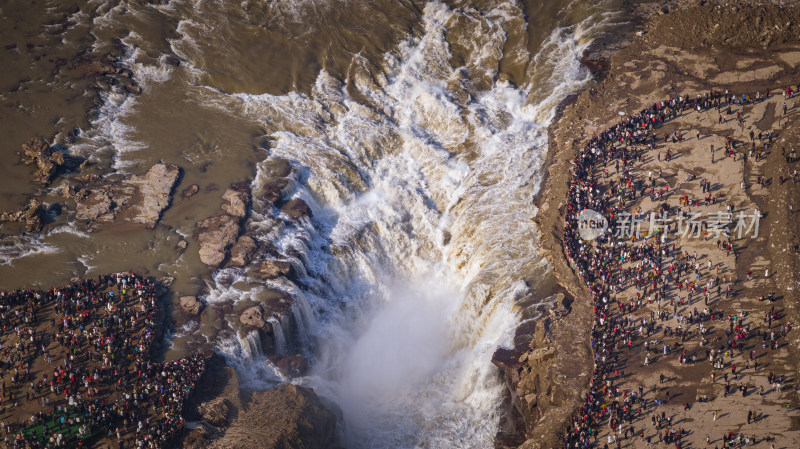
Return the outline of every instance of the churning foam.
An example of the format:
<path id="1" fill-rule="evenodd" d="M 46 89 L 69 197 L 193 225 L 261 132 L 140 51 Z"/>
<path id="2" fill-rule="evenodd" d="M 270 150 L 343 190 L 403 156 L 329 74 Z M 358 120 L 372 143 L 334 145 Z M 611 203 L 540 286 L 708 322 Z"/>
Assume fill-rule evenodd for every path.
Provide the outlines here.
<path id="1" fill-rule="evenodd" d="M 25 235 L 13 235 L 5 236 L 0 244 L 0 265 L 13 265 L 14 261 L 27 257 L 42 254 L 51 254 L 61 251 L 57 246 L 46 243 L 40 235 L 27 234 Z"/>
<path id="2" fill-rule="evenodd" d="M 259 198 L 264 178 L 262 165 L 253 184 L 255 205 L 247 230 L 260 240 L 272 243 L 300 272 L 304 291 L 287 282 L 270 282 L 268 287 L 288 292 L 297 299 L 294 319 L 306 341 L 298 346 L 312 358 L 313 373 L 295 382 L 313 386 L 318 393 L 339 405 L 343 413 L 345 444 L 350 447 L 378 448 L 435 447 L 490 447 L 497 428 L 499 404 L 503 388 L 490 359 L 496 347 L 510 344 L 518 319 L 515 304 L 532 293 L 525 281 L 549 270 L 535 248 L 533 196 L 539 191 L 546 151 L 546 129 L 560 100 L 579 89 L 590 77 L 577 61 L 602 18 L 594 18 L 578 25 L 554 30 L 530 64 L 538 83 L 516 87 L 500 81 L 484 92 L 471 91 L 466 69 L 495 75 L 510 22 L 524 20 L 520 10 L 504 4 L 485 14 L 431 2 L 425 6 L 421 35 L 401 44 L 397 53 L 387 55 L 382 73 L 372 74 L 356 55 L 349 80 L 339 80 L 322 71 L 311 92 L 282 95 L 226 94 L 210 87 L 204 90 L 203 104 L 256 121 L 271 134 L 269 157 L 289 159 L 296 168 L 293 194 L 310 204 L 314 219 L 295 223 Z M 249 385 L 266 385 L 280 379 L 260 353 L 257 337 L 238 334 L 217 344 Z M 208 302 L 254 297 L 259 289 L 234 270 L 221 270 L 211 288 Z M 448 28 L 463 13 L 488 32 L 460 37 L 468 50 L 467 67 L 452 67 Z M 292 344 L 283 331 L 287 324 L 272 320 L 283 348 Z M 351 99 L 348 84 L 367 102 Z"/>

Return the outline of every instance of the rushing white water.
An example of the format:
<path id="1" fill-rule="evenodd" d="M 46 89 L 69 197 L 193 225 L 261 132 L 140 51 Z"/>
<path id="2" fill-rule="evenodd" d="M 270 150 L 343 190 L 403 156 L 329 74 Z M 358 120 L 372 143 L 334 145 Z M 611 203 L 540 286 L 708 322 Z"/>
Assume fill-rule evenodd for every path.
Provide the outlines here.
<path id="1" fill-rule="evenodd" d="M 313 360 L 311 375 L 293 381 L 306 384 L 341 408 L 345 421 L 345 443 L 350 447 L 379 448 L 430 447 L 489 447 L 496 432 L 502 385 L 490 359 L 496 347 L 509 344 L 518 321 L 515 302 L 531 293 L 524 280 L 541 275 L 548 269 L 535 249 L 532 198 L 539 189 L 546 150 L 546 130 L 559 101 L 582 86 L 590 78 L 577 61 L 594 27 L 603 20 L 595 18 L 575 27 L 555 29 L 531 65 L 538 83 L 519 87 L 497 81 L 489 91 L 471 91 L 467 70 L 479 70 L 493 78 L 510 21 L 520 19 L 520 11 L 503 4 L 479 19 L 489 32 L 473 37 L 466 67 L 451 67 L 447 27 L 461 16 L 476 17 L 475 11 L 431 3 L 424 8 L 422 35 L 404 43 L 396 54 L 388 54 L 383 72 L 371 77 L 356 57 L 351 79 L 339 81 L 322 71 L 311 94 L 291 93 L 285 96 L 230 94 L 207 88 L 205 104 L 262 123 L 272 139 L 268 156 L 291 160 L 295 168 L 295 194 L 311 206 L 314 218 L 295 225 L 268 204 L 256 203 L 248 227 L 261 241 L 269 241 L 305 273 L 301 280 L 308 290 L 301 291 L 288 282 L 270 282 L 269 287 L 291 292 L 297 301 L 295 322 L 312 345 L 299 345 Z M 275 381 L 275 375 L 264 374 L 264 360 L 251 340 L 238 336 L 220 345 L 252 387 Z M 210 300 L 249 298 L 260 288 L 230 281 L 236 272 L 223 269 L 226 282 L 212 286 Z M 265 177 L 261 166 L 253 186 L 256 200 Z M 285 346 L 287 338 L 281 334 L 279 346 Z"/>

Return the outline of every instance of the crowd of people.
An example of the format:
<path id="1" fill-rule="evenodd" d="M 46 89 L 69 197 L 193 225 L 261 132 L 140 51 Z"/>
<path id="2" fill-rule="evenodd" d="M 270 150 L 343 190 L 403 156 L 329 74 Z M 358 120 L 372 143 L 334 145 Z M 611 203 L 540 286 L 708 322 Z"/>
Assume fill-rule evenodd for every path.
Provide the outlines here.
<path id="1" fill-rule="evenodd" d="M 671 399 L 669 389 L 655 383 L 648 388 L 622 384 L 623 373 L 633 354 L 645 354 L 640 366 L 647 366 L 661 359 L 675 360 L 681 365 L 706 361 L 719 371 L 731 369 L 731 374 L 719 375 L 726 391 L 754 391 L 747 384 L 734 385 L 737 375 L 734 357 L 747 359 L 747 349 L 752 349 L 747 365 L 758 369 L 758 362 L 754 360 L 755 347 L 777 349 L 780 339 L 792 329 L 789 321 L 773 328 L 773 322 L 783 318 L 772 309 L 765 317 L 761 327 L 744 310 L 723 312 L 722 301 L 708 301 L 716 289 L 717 298 L 730 297 L 732 281 L 720 279 L 720 264 L 700 263 L 702 255 L 681 250 L 679 237 L 671 241 L 667 235 L 674 230 L 671 218 L 692 207 L 712 206 L 715 202 L 682 196 L 679 205 L 669 205 L 667 201 L 673 192 L 663 180 L 660 168 L 656 177 L 651 170 L 641 170 L 648 155 L 658 160 L 668 162 L 673 155 L 666 133 L 661 147 L 655 130 L 685 112 L 717 110 L 721 122 L 733 114 L 731 108 L 763 101 L 771 96 L 769 91 L 751 96 L 711 91 L 692 99 L 680 96 L 656 103 L 593 137 L 573 159 L 563 238 L 565 253 L 573 269 L 591 291 L 594 311 L 591 339 L 595 362 L 592 377 L 584 403 L 572 417 L 563 434 L 564 448 L 620 447 L 620 440 L 640 437 L 648 445 L 660 442 L 681 449 L 688 431 L 672 423 L 672 418 L 657 408 Z M 642 199 L 650 199 L 665 220 L 642 235 L 618 235 L 618 226 L 622 217 L 631 211 L 641 213 Z M 608 220 L 608 229 L 593 241 L 581 239 L 581 212 L 588 209 L 601 213 Z M 727 431 L 717 446 L 728 448 L 743 442 L 770 441 L 768 436 L 760 438 Z M 724 155 L 734 158 L 742 143 L 729 138 Z M 732 236 L 724 236 L 716 242 L 718 248 L 734 249 Z M 766 147 L 772 142 L 773 135 L 758 136 Z M 598 438 L 606 424 L 609 429 L 605 439 Z M 709 400 L 706 394 L 696 399 L 701 402 Z M 693 339 L 693 350 L 685 343 Z M 789 89 L 787 99 L 795 94 Z M 717 371 L 711 375 L 717 381 Z"/>
<path id="2" fill-rule="evenodd" d="M 118 273 L 43 291 L 29 290 L 0 291 L 0 375 L 2 379 L 0 402 L 0 435 L 4 434 L 5 447 L 82 447 L 100 438 L 116 441 L 117 447 L 160 448 L 184 426 L 181 414 L 184 402 L 205 368 L 205 358 L 198 354 L 166 363 L 158 363 L 151 360 L 152 343 L 157 336 L 159 323 L 156 281 L 133 273 Z"/>

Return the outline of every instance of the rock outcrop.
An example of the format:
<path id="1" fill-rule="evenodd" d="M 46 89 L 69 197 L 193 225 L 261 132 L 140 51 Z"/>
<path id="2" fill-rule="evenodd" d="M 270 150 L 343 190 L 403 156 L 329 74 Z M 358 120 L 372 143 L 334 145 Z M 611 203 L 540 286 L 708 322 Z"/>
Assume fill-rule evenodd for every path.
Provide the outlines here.
<path id="1" fill-rule="evenodd" d="M 186 432 L 178 447 L 190 448 L 285 449 L 292 448 L 323 449 L 335 447 L 336 441 L 335 427 L 336 421 L 335 415 L 325 408 L 313 390 L 289 384 L 282 384 L 271 390 L 253 393 L 247 401 L 248 395 L 241 395 L 238 377 L 234 369 L 226 365 L 223 357 L 214 354 L 207 360 L 206 371 L 197 383 L 194 394 L 190 397 L 186 408 L 187 428 L 193 429 Z M 303 365 L 299 359 L 294 362 Z"/>
<path id="2" fill-rule="evenodd" d="M 223 193 L 221 209 L 226 213 L 205 219 L 198 223 L 195 234 L 199 244 L 199 252 L 202 263 L 217 268 L 225 261 L 235 244 L 235 249 L 230 262 L 234 266 L 244 266 L 250 261 L 257 248 L 256 242 L 249 237 L 238 238 L 242 221 L 246 216 L 250 201 L 250 188 L 246 183 L 234 183 Z"/>
<path id="3" fill-rule="evenodd" d="M 179 299 L 179 304 L 182 310 L 188 314 L 194 316 L 198 316 L 202 307 L 202 302 L 199 301 L 196 296 L 190 296 L 181 296 Z"/>
<path id="4" fill-rule="evenodd" d="M 278 178 L 264 184 L 264 194 L 263 196 L 268 202 L 273 203 L 277 202 L 283 195 L 285 191 L 289 184 L 289 180 L 285 178 Z"/>
<path id="5" fill-rule="evenodd" d="M 283 375 L 292 378 L 301 376 L 305 374 L 309 368 L 308 361 L 302 354 L 296 354 L 295 355 L 284 357 L 278 360 L 276 366 Z"/>
<path id="6" fill-rule="evenodd" d="M 35 165 L 34 181 L 44 185 L 48 185 L 54 176 L 58 168 L 65 165 L 65 158 L 63 153 L 57 151 L 53 151 L 49 144 L 36 136 L 22 145 L 22 151 L 20 155 L 22 162 L 28 165 Z"/>
<path id="7" fill-rule="evenodd" d="M 575 404 L 581 400 L 582 390 L 588 381 L 592 359 L 589 348 L 581 338 L 586 337 L 584 330 L 576 331 L 575 320 L 584 319 L 582 310 L 578 311 L 572 305 L 571 299 L 562 293 L 555 295 L 555 307 L 549 316 L 539 318 L 535 323 L 532 334 L 526 334 L 525 342 L 511 349 L 499 348 L 491 360 L 502 371 L 508 390 L 508 406 L 500 425 L 505 429 L 498 434 L 498 447 L 521 447 L 527 449 L 541 449 L 558 446 L 559 433 L 562 429 L 563 418 L 574 410 Z"/>
<path id="8" fill-rule="evenodd" d="M 160 163 L 153 166 L 145 175 L 132 177 L 128 183 L 137 187 L 138 195 L 133 206 L 134 214 L 132 221 L 143 224 L 150 229 L 154 227 L 160 218 L 162 213 L 170 204 L 173 189 L 178 181 L 181 171 L 179 167 L 171 164 Z"/>
<path id="9" fill-rule="evenodd" d="M 230 259 L 226 265 L 230 267 L 243 267 L 251 261 L 258 248 L 257 242 L 249 236 L 244 235 L 239 238 L 230 250 Z"/>
<path id="10" fill-rule="evenodd" d="M 223 202 L 221 208 L 229 215 L 242 218 L 246 216 L 250 201 L 250 186 L 246 183 L 234 183 L 222 195 Z"/>
<path id="11" fill-rule="evenodd" d="M 247 407 L 230 426 L 223 437 L 212 442 L 211 448 L 227 449 L 233 447 L 240 449 L 323 449 L 332 447 L 336 442 L 335 432 L 336 418 L 334 414 L 325 408 L 313 390 L 289 384 L 283 384 L 275 389 L 254 393 Z"/>
<path id="12" fill-rule="evenodd" d="M 228 426 L 231 422 L 231 417 L 234 411 L 233 405 L 229 399 L 221 397 L 219 397 L 203 403 L 198 407 L 198 411 L 204 420 L 218 428 Z"/>
<path id="13" fill-rule="evenodd" d="M 142 88 L 136 82 L 133 77 L 133 72 L 128 68 L 117 58 L 112 55 L 107 55 L 98 57 L 90 53 L 83 53 L 72 59 L 67 67 L 73 76 L 86 76 L 95 78 L 94 87 L 99 90 L 108 91 L 112 90 L 135 95 L 141 94 Z"/>
<path id="14" fill-rule="evenodd" d="M 66 199 L 75 201 L 75 219 L 86 224 L 110 222 L 120 219 L 143 224 L 148 228 L 153 228 L 157 223 L 163 211 L 169 206 L 172 192 L 180 176 L 180 168 L 170 164 L 155 164 L 145 175 L 128 178 L 122 175 L 109 175 L 104 178 L 96 174 L 83 173 L 71 176 L 65 184 L 54 191 Z M 34 158 L 36 154 L 47 155 L 46 143 L 38 142 L 26 144 L 25 157 Z M 63 153 L 55 152 L 48 158 L 68 168 L 85 165 L 76 164 L 74 158 L 61 163 L 64 159 Z M 44 176 L 44 171 L 38 174 Z"/>
<path id="15" fill-rule="evenodd" d="M 36 199 L 31 199 L 28 205 L 15 211 L 0 213 L 0 222 L 16 222 L 24 224 L 27 232 L 39 232 L 42 228 L 42 220 L 44 213 L 44 208 L 41 202 Z"/>
<path id="16" fill-rule="evenodd" d="M 292 167 L 288 160 L 281 159 L 273 159 L 261 164 L 262 186 L 261 196 L 270 203 L 274 204 L 282 198 L 286 192 L 290 184 L 289 177 L 292 171 Z"/>
<path id="17" fill-rule="evenodd" d="M 114 204 L 111 197 L 107 191 L 103 190 L 98 190 L 81 196 L 76 198 L 76 219 L 90 221 L 109 221 L 113 219 L 113 214 L 109 215 L 112 211 Z"/>
<path id="18" fill-rule="evenodd" d="M 304 217 L 311 217 L 312 213 L 310 208 L 305 201 L 299 198 L 293 198 L 286 203 L 281 209 L 285 213 L 290 217 L 295 220 Z"/>
<path id="19" fill-rule="evenodd" d="M 256 305 L 248 308 L 241 313 L 240 318 L 240 322 L 245 325 L 260 329 L 264 329 L 267 323 L 265 321 L 262 307 L 260 305 Z"/>
<path id="20" fill-rule="evenodd" d="M 198 223 L 196 232 L 199 248 L 199 253 L 201 261 L 205 264 L 214 267 L 220 266 L 227 256 L 227 252 L 236 240 L 240 231 L 239 218 L 224 214 L 205 219 Z"/>
<path id="21" fill-rule="evenodd" d="M 195 428 L 187 433 L 179 447 L 204 449 L 208 447 L 209 440 L 220 436 L 224 429 L 234 421 L 242 407 L 238 377 L 234 369 L 226 364 L 223 357 L 213 353 L 207 362 L 207 370 L 197 383 L 195 392 L 189 399 L 186 409 L 189 420 L 198 420 L 191 426 Z"/>

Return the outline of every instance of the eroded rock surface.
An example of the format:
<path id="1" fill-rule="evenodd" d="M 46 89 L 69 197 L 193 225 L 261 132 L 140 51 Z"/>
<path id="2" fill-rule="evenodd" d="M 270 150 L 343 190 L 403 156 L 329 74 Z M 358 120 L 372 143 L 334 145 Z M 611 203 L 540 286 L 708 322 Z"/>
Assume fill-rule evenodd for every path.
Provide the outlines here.
<path id="1" fill-rule="evenodd" d="M 217 267 L 226 259 L 228 250 L 235 241 L 240 232 L 239 219 L 240 218 L 228 215 L 218 215 L 201 221 L 197 225 L 197 238 L 199 245 L 199 253 L 201 261 L 205 264 L 213 267 Z"/>
<path id="2" fill-rule="evenodd" d="M 114 207 L 114 203 L 108 191 L 104 190 L 98 190 L 76 197 L 76 219 L 88 221 L 109 221 L 113 218 L 113 214 L 109 215 Z"/>
<path id="3" fill-rule="evenodd" d="M 244 235 L 239 238 L 231 248 L 230 253 L 230 259 L 227 266 L 234 267 L 242 267 L 246 265 L 251 261 L 253 256 L 258 248 L 257 242 L 249 236 Z"/>
<path id="4" fill-rule="evenodd" d="M 336 416 L 325 408 L 313 390 L 289 384 L 283 384 L 275 389 L 254 393 L 247 407 L 230 426 L 223 437 L 212 442 L 211 448 L 266 449 L 322 449 L 331 447 L 336 443 L 335 434 Z"/>
<path id="5" fill-rule="evenodd" d="M 20 155 L 22 162 L 28 165 L 35 165 L 36 167 L 34 174 L 34 181 L 45 185 L 49 184 L 55 174 L 57 169 L 65 164 L 65 159 L 63 153 L 52 150 L 49 144 L 38 137 L 34 137 L 22 145 L 22 151 Z"/>
<path id="6" fill-rule="evenodd" d="M 32 199 L 28 204 L 28 205 L 15 211 L 0 213 L 0 222 L 16 222 L 24 224 L 27 232 L 39 232 L 42 228 L 42 219 L 44 212 L 44 208 L 41 202 L 36 199 Z"/>
<path id="7" fill-rule="evenodd" d="M 223 202 L 221 208 L 229 215 L 236 217 L 242 218 L 246 216 L 248 207 L 250 202 L 250 191 L 249 184 L 245 183 L 234 183 L 223 193 L 222 198 Z"/>
<path id="8" fill-rule="evenodd" d="M 195 316 L 199 314 L 202 307 L 202 302 L 199 301 L 196 296 L 190 296 L 181 296 L 179 299 L 179 304 L 182 310 L 183 310 L 188 314 Z"/>
<path id="9" fill-rule="evenodd" d="M 265 321 L 262 307 L 258 305 L 249 308 L 243 311 L 240 317 L 240 322 L 245 325 L 250 326 L 257 328 L 262 329 L 266 327 L 266 321 Z"/>
<path id="10" fill-rule="evenodd" d="M 161 213 L 169 206 L 173 190 L 180 176 L 181 170 L 177 165 L 159 163 L 155 165 L 143 176 L 135 176 L 127 182 L 137 187 L 138 191 L 138 200 L 133 207 L 135 212 L 132 221 L 143 224 L 148 228 L 153 228 L 161 217 Z"/>

